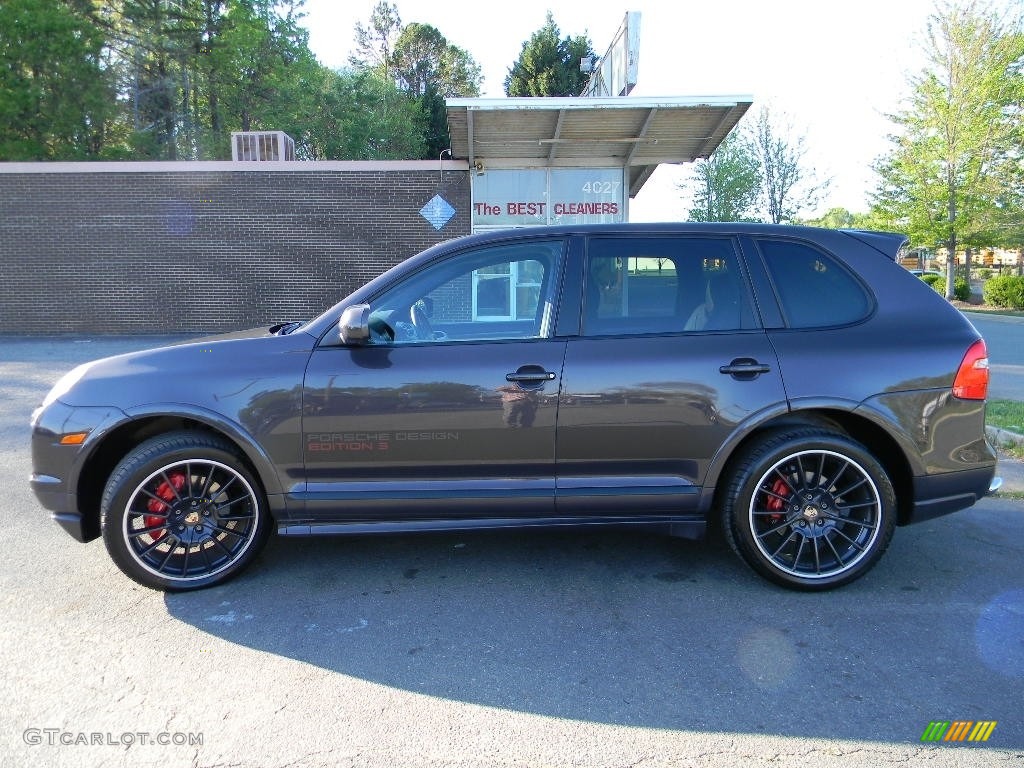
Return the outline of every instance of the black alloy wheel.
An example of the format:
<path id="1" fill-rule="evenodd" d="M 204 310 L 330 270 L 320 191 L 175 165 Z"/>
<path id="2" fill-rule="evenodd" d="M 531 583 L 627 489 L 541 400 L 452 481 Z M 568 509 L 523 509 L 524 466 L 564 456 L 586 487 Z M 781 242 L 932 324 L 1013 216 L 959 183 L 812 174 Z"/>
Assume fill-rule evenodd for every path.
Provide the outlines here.
<path id="1" fill-rule="evenodd" d="M 722 509 L 724 529 L 729 543 L 751 568 L 775 583 L 802 590 L 822 590 L 853 582 L 873 567 L 889 544 L 895 525 L 895 494 L 886 472 L 864 447 L 844 435 L 814 428 L 774 434 L 750 446 L 735 465 Z"/>
<path id="2" fill-rule="evenodd" d="M 243 570 L 259 552 L 269 533 L 269 520 L 261 487 L 230 445 L 216 437 L 200 433 L 183 432 L 156 437 L 140 445 L 119 464 L 108 481 L 101 504 L 101 523 L 105 544 L 116 564 L 135 581 L 154 588 L 179 591 L 200 588 L 223 582 Z"/>

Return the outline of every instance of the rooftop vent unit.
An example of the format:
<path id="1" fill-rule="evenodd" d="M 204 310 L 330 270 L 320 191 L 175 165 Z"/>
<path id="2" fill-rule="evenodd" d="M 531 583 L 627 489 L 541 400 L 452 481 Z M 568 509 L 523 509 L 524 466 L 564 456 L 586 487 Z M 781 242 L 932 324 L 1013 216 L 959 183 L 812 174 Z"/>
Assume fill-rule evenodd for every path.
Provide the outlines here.
<path id="1" fill-rule="evenodd" d="M 258 132 L 232 132 L 232 161 L 292 161 L 296 160 L 294 140 L 283 131 L 262 131 Z"/>

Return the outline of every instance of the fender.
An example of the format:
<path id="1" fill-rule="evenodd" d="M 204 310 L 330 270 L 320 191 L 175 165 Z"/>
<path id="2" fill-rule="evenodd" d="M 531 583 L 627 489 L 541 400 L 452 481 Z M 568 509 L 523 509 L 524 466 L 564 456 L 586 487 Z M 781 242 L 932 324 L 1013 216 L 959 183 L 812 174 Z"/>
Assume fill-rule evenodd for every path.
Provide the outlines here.
<path id="1" fill-rule="evenodd" d="M 110 427 L 115 428 L 143 418 L 156 417 L 184 418 L 201 423 L 223 434 L 240 448 L 257 473 L 268 497 L 278 497 L 282 499 L 277 505 L 270 501 L 272 506 L 283 506 L 283 485 L 277 471 L 273 460 L 250 432 L 237 422 L 228 418 L 222 413 L 208 409 L 181 403 L 149 403 L 126 410 L 126 419 Z M 296 438 L 295 445 L 295 458 L 301 461 L 300 442 Z"/>
<path id="2" fill-rule="evenodd" d="M 801 398 L 783 403 L 751 414 L 740 423 L 711 460 L 703 485 L 699 509 L 704 515 L 710 511 L 715 490 L 728 463 L 738 449 L 753 435 L 764 430 L 803 425 L 821 425 L 838 413 L 862 419 L 881 428 L 888 426 L 886 433 L 895 438 L 899 448 L 905 458 L 914 454 L 912 437 L 904 433 L 894 434 L 891 428 L 893 422 L 885 419 L 878 413 L 865 409 L 865 401 L 861 402 L 838 398 Z"/>

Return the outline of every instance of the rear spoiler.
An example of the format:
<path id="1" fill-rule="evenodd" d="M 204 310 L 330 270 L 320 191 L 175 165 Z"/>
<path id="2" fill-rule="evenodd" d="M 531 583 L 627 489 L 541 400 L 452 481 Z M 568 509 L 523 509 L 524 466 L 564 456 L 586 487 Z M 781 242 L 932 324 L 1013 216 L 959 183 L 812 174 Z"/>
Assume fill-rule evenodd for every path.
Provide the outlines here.
<path id="1" fill-rule="evenodd" d="M 901 249 L 908 243 L 909 239 L 906 235 L 897 233 L 881 232 L 866 230 L 842 229 L 841 232 L 870 246 L 889 258 L 895 261 Z"/>

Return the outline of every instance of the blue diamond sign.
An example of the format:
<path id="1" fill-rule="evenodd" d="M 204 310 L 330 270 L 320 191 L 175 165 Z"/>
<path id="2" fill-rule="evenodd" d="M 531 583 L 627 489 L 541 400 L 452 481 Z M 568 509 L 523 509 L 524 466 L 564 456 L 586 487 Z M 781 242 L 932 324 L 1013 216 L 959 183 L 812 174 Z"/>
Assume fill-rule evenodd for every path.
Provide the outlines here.
<path id="1" fill-rule="evenodd" d="M 434 195 L 420 210 L 420 214 L 437 230 L 440 230 L 455 215 L 456 211 L 445 199 L 438 195 Z"/>

